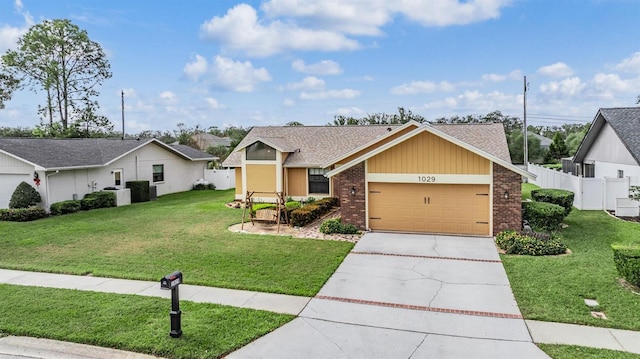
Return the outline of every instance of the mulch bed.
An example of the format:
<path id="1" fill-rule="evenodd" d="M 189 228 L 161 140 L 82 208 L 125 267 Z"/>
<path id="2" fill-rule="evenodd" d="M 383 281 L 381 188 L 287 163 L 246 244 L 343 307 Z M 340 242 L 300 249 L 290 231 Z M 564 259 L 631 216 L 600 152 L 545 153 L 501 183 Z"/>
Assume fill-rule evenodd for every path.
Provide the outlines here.
<path id="1" fill-rule="evenodd" d="M 608 211 L 608 213 L 612 216 L 625 221 L 631 222 L 635 222 L 640 223 L 640 216 L 630 217 L 619 216 L 615 216 L 615 211 Z"/>

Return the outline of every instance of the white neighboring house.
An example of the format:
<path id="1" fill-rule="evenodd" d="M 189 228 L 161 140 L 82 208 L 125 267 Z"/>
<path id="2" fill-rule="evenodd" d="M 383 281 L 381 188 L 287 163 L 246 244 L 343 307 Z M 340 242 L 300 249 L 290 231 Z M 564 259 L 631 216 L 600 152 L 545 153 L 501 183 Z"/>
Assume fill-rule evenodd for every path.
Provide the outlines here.
<path id="1" fill-rule="evenodd" d="M 182 145 L 167 145 L 156 139 L 136 140 L 104 139 L 52 139 L 30 138 L 0 138 L 0 208 L 7 208 L 12 194 L 20 182 L 25 181 L 38 190 L 42 198 L 41 206 L 47 209 L 53 203 L 76 198 L 81 199 L 85 194 L 103 189 L 107 187 L 124 188 L 127 181 L 140 180 L 148 180 L 152 186 L 156 186 L 157 195 L 161 195 L 190 190 L 197 180 L 204 178 L 208 162 L 218 159 L 204 152 Z"/>
<path id="2" fill-rule="evenodd" d="M 640 185 L 640 107 L 628 107 L 626 108 L 603 108 L 599 110 L 589 130 L 573 158 L 575 169 L 574 174 L 589 178 L 621 178 L 629 177 L 629 185 Z"/>

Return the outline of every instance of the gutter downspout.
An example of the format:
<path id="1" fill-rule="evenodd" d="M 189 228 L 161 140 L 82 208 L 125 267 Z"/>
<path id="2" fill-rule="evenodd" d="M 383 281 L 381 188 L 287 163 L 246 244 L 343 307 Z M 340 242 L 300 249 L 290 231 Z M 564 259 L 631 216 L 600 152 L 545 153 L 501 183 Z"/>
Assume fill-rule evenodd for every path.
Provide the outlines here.
<path id="1" fill-rule="evenodd" d="M 54 175 L 58 174 L 61 171 L 57 170 L 53 173 L 46 174 L 46 208 L 48 212 L 51 204 L 50 201 L 50 189 L 49 178 Z"/>

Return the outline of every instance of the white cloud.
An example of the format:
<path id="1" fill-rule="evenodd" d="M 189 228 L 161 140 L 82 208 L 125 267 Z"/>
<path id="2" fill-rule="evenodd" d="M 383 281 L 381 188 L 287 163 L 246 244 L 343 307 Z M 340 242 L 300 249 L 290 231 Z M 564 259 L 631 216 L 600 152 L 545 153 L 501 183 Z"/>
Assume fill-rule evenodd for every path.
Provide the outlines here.
<path id="1" fill-rule="evenodd" d="M 120 91 L 118 91 L 118 94 L 120 97 L 123 91 L 124 93 L 125 102 L 127 98 L 137 98 L 138 95 L 134 88 L 124 88 Z"/>
<path id="2" fill-rule="evenodd" d="M 215 17 L 201 25 L 201 36 L 206 39 L 220 42 L 227 48 L 244 52 L 252 56 L 268 56 L 288 50 L 319 51 L 354 50 L 360 46 L 356 41 L 348 38 L 337 32 L 325 30 L 317 30 L 301 28 L 290 22 L 283 22 L 276 20 L 269 22 L 259 21 L 256 10 L 248 4 L 239 4 L 231 9 L 222 17 Z"/>
<path id="3" fill-rule="evenodd" d="M 520 80 L 524 77 L 523 76 L 522 72 L 519 70 L 514 70 L 507 74 L 485 74 L 481 76 L 481 79 L 486 82 L 503 82 L 507 80 Z"/>
<path id="4" fill-rule="evenodd" d="M 206 97 L 205 100 L 211 109 L 225 109 L 226 107 L 226 106 L 219 103 L 216 98 L 210 97 Z"/>
<path id="5" fill-rule="evenodd" d="M 313 64 L 307 64 L 302 60 L 296 60 L 292 62 L 292 67 L 294 70 L 299 72 L 317 75 L 337 75 L 342 73 L 342 70 L 340 66 L 337 62 L 330 60 L 323 60 L 317 63 Z"/>
<path id="6" fill-rule="evenodd" d="M 482 114 L 491 112 L 498 109 L 506 113 L 513 111 L 519 111 L 521 108 L 521 99 L 519 95 L 506 94 L 499 91 L 495 91 L 484 93 L 477 90 L 470 90 L 456 96 L 430 102 L 421 107 L 427 110 L 432 110 L 439 114 L 438 117 L 445 116 L 445 112 L 449 112 L 453 111 L 458 114 L 462 113 L 473 114 Z"/>
<path id="7" fill-rule="evenodd" d="M 621 71 L 631 73 L 640 73 L 640 52 L 637 52 L 625 59 L 623 59 L 619 64 L 615 65 L 615 69 Z"/>
<path id="8" fill-rule="evenodd" d="M 572 76 L 574 72 L 572 68 L 566 64 L 561 62 L 557 62 L 557 63 L 539 68 L 537 72 L 547 77 L 558 78 L 562 78 Z"/>
<path id="9" fill-rule="evenodd" d="M 304 92 L 304 91 L 300 94 L 300 98 L 306 100 L 320 100 L 336 98 L 348 99 L 352 99 L 357 97 L 360 95 L 360 91 L 355 90 L 351 89 L 344 89 L 342 90 L 331 90 L 315 92 Z"/>
<path id="10" fill-rule="evenodd" d="M 418 22 L 425 26 L 440 26 L 463 25 L 498 18 L 500 15 L 500 10 L 510 4 L 512 0 L 475 0 L 469 1 L 447 0 L 435 0 L 431 1 L 391 1 L 387 2 L 390 10 L 397 11 L 410 19 Z"/>
<path id="11" fill-rule="evenodd" d="M 358 107 L 352 106 L 353 107 L 343 108 L 338 108 L 337 110 L 333 111 L 329 111 L 328 114 L 333 115 L 339 115 L 355 117 L 355 118 L 362 117 L 367 113 L 362 109 Z"/>
<path id="12" fill-rule="evenodd" d="M 242 62 L 220 56 L 216 56 L 210 64 L 202 55 L 196 55 L 193 61 L 185 65 L 183 72 L 187 77 L 194 81 L 201 81 L 214 87 L 229 90 L 240 92 L 252 92 L 258 83 L 271 81 L 271 76 L 265 68 L 255 68 L 250 61 Z"/>
<path id="13" fill-rule="evenodd" d="M 578 77 L 573 77 L 558 81 L 554 81 L 544 84 L 540 85 L 540 92 L 545 95 L 549 95 L 565 97 L 574 96 L 578 95 L 585 87 L 585 86 Z"/>
<path id="14" fill-rule="evenodd" d="M 272 0 L 263 4 L 262 8 L 268 16 L 274 17 L 281 16 L 288 16 L 306 19 L 320 27 L 332 29 L 349 34 L 358 35 L 378 35 L 382 34 L 381 27 L 392 21 L 395 15 L 404 16 L 425 26 L 439 26 L 462 25 L 499 17 L 501 9 L 509 4 L 512 0 L 478 0 L 468 1 L 446 0 L 419 1 L 357 0 L 348 1 L 342 0 Z"/>
<path id="15" fill-rule="evenodd" d="M 283 105 L 287 107 L 292 107 L 296 104 L 294 100 L 287 98 L 283 100 Z"/>
<path id="16" fill-rule="evenodd" d="M 186 64 L 183 70 L 184 74 L 191 80 L 196 81 L 207 72 L 208 66 L 208 62 L 203 56 L 196 54 L 195 59 L 191 62 Z"/>
<path id="17" fill-rule="evenodd" d="M 301 82 L 291 83 L 286 86 L 288 90 L 311 90 L 320 89 L 324 88 L 325 84 L 324 80 L 313 76 L 309 76 L 304 78 Z"/>
<path id="18" fill-rule="evenodd" d="M 211 69 L 214 76 L 214 83 L 224 88 L 231 89 L 238 92 L 252 92 L 258 83 L 271 81 L 271 77 L 268 71 L 264 68 L 254 68 L 250 61 L 243 62 L 235 61 L 231 59 L 219 56 L 216 56 Z"/>
<path id="19" fill-rule="evenodd" d="M 159 94 L 159 97 L 163 103 L 168 104 L 174 104 L 176 103 L 178 99 L 176 95 L 171 91 L 164 91 Z"/>
<path id="20" fill-rule="evenodd" d="M 14 4 L 14 8 L 16 12 L 22 16 L 24 21 L 24 25 L 17 27 L 11 26 L 6 24 L 0 28 L 0 53 L 4 53 L 6 50 L 15 48 L 17 44 L 18 39 L 27 32 L 29 28 L 35 24 L 33 18 L 28 11 L 24 10 L 23 4 L 21 0 L 15 0 Z"/>
<path id="21" fill-rule="evenodd" d="M 447 81 L 443 81 L 439 83 L 428 81 L 412 81 L 411 83 L 399 85 L 392 88 L 391 91 L 393 94 L 400 95 L 408 95 L 422 93 L 447 92 L 455 90 L 455 86 Z"/>

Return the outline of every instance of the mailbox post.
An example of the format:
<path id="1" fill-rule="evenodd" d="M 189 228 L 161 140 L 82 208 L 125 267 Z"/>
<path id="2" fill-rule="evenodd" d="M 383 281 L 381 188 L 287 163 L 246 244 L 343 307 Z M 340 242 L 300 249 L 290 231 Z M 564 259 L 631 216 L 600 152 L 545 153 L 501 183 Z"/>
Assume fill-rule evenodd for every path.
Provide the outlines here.
<path id="1" fill-rule="evenodd" d="M 179 308 L 179 284 L 183 284 L 183 275 L 179 270 L 163 277 L 160 281 L 161 289 L 171 290 L 172 307 L 170 313 L 171 328 L 170 335 L 171 337 L 176 338 L 180 337 L 182 333 L 181 326 L 181 312 Z"/>

